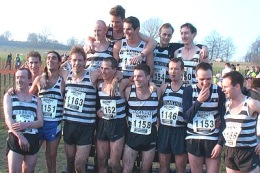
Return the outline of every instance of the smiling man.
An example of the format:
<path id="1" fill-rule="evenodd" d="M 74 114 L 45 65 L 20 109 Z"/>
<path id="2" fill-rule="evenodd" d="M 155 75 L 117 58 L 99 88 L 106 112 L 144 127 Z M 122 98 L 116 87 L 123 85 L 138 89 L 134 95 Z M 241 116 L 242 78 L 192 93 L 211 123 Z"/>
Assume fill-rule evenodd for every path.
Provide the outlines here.
<path id="1" fill-rule="evenodd" d="M 196 78 L 199 84 L 194 84 L 189 86 L 184 89 L 183 96 L 183 107 L 184 117 L 188 123 L 187 128 L 187 133 L 186 142 L 189 161 L 192 173 L 199 173 L 203 172 L 203 167 L 204 159 L 206 166 L 207 172 L 214 173 L 218 173 L 220 166 L 220 157 L 222 145 L 223 145 L 221 132 L 223 128 L 221 124 L 220 128 L 215 126 L 216 121 L 220 119 L 222 120 L 225 113 L 225 96 L 220 87 L 212 83 L 212 67 L 209 63 L 201 62 L 196 68 Z"/>

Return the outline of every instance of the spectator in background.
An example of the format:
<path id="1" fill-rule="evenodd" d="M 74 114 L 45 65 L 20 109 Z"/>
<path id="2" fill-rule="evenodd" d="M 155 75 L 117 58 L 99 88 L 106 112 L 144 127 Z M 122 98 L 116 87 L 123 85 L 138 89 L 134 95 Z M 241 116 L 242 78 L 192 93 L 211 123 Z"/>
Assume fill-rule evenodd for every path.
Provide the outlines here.
<path id="1" fill-rule="evenodd" d="M 68 59 L 69 56 L 65 54 L 61 56 L 61 62 L 60 69 L 67 70 L 67 71 L 71 71 L 71 65 Z"/>
<path id="2" fill-rule="evenodd" d="M 249 71 L 249 66 L 246 66 L 245 70 L 245 74 L 243 75 L 247 76 L 247 74 Z"/>
<path id="3" fill-rule="evenodd" d="M 21 61 L 20 56 L 19 54 L 16 54 L 15 63 L 15 69 L 18 70 L 19 69 L 21 65 Z"/>
<path id="4" fill-rule="evenodd" d="M 232 71 L 231 64 L 229 63 L 225 63 L 225 66 L 223 70 L 222 71 L 222 76 L 223 76 L 227 73 L 231 71 Z"/>
<path id="5" fill-rule="evenodd" d="M 234 70 L 240 72 L 240 64 L 237 64 L 236 66 L 236 70 Z"/>
<path id="6" fill-rule="evenodd" d="M 255 78 L 260 72 L 260 67 L 258 66 L 256 66 L 255 69 L 255 75 L 256 73 Z"/>
<path id="7" fill-rule="evenodd" d="M 8 54 L 6 62 L 5 69 L 9 66 L 10 71 L 11 69 L 11 64 L 12 58 L 12 54 L 10 54 L 12 53 Z"/>
<path id="8" fill-rule="evenodd" d="M 255 66 L 251 66 L 250 70 L 248 71 L 246 77 L 252 77 L 256 76 L 255 73 Z"/>

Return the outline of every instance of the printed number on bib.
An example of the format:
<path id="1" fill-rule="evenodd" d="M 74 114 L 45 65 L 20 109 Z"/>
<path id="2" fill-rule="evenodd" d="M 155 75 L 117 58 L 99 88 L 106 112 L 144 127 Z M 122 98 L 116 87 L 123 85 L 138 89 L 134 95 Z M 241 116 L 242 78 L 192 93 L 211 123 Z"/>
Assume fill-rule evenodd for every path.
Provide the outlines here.
<path id="1" fill-rule="evenodd" d="M 209 134 L 215 127 L 215 122 L 213 114 L 210 112 L 198 111 L 198 112 L 193 119 L 193 128 L 194 132 L 201 134 Z"/>
<path id="2" fill-rule="evenodd" d="M 241 132 L 242 128 L 241 129 L 241 125 L 240 123 L 232 122 L 227 122 L 226 125 L 226 127 L 224 131 L 223 130 L 223 135 L 226 141 L 226 145 L 231 147 L 235 147 L 237 142 L 238 137 Z"/>
<path id="3" fill-rule="evenodd" d="M 49 118 L 55 118 L 56 114 L 58 100 L 57 99 L 47 98 L 41 98 L 42 103 L 43 113 L 44 117 Z"/>
<path id="4" fill-rule="evenodd" d="M 23 115 L 25 114 L 17 114 L 16 117 L 16 122 L 33 122 L 34 120 L 34 116 L 31 114 Z M 27 128 L 27 129 L 22 130 L 22 132 L 32 134 L 36 134 L 37 130 L 36 132 L 36 129 L 31 129 Z"/>
<path id="5" fill-rule="evenodd" d="M 131 131 L 131 132 L 139 134 L 148 135 L 151 133 L 152 121 L 152 115 L 142 115 L 138 114 L 138 116 L 136 113 L 132 113 Z"/>
<path id="6" fill-rule="evenodd" d="M 185 84 L 192 84 L 192 80 L 193 68 L 189 67 L 185 67 L 184 70 L 184 75 L 183 80 Z"/>
<path id="7" fill-rule="evenodd" d="M 176 123 L 178 115 L 178 107 L 174 106 L 168 106 L 164 105 L 160 110 L 160 118 L 161 124 L 163 124 L 169 126 L 176 126 Z"/>
<path id="8" fill-rule="evenodd" d="M 113 119 L 116 115 L 117 111 L 116 113 L 116 100 L 101 100 L 101 106 L 103 110 L 104 115 L 103 118 L 106 119 Z"/>
<path id="9" fill-rule="evenodd" d="M 67 108 L 67 109 L 79 112 L 82 112 L 86 93 L 80 92 L 81 91 L 76 91 L 68 90 L 67 94 L 65 95 L 67 96 L 65 102 L 65 108 Z"/>
<path id="10" fill-rule="evenodd" d="M 137 65 L 135 64 L 131 64 L 131 59 L 136 56 L 138 55 L 138 53 L 132 52 L 129 53 L 125 52 L 119 56 L 122 58 L 122 70 L 131 71 L 133 71 L 135 66 Z"/>
<path id="11" fill-rule="evenodd" d="M 155 68 L 154 70 L 154 74 L 153 78 L 156 83 L 160 84 L 165 83 L 166 73 L 166 69 L 162 68 L 161 69 Z"/>

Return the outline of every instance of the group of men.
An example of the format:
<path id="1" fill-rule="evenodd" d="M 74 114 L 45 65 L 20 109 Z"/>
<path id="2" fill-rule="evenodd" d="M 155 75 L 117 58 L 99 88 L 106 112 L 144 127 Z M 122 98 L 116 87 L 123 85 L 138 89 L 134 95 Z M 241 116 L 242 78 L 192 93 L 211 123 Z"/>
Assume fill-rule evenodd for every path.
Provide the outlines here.
<path id="1" fill-rule="evenodd" d="M 260 112 L 260 102 L 242 94 L 243 76 L 238 72 L 229 72 L 223 76 L 222 88 L 212 83 L 213 68 L 208 62 L 206 46 L 195 45 L 193 41 L 197 33 L 196 27 L 189 23 L 183 24 L 180 29 L 183 44 L 170 43 L 174 29 L 169 23 L 164 24 L 159 31 L 160 40 L 158 44 L 152 39 L 139 33 L 140 25 L 139 20 L 132 16 L 125 18 L 125 10 L 119 4 L 110 10 L 112 30 L 108 30 L 105 23 L 101 20 L 97 21 L 94 28 L 94 37 L 88 37 L 88 43 L 84 48 L 76 46 L 71 49 L 69 56 L 70 71 L 59 68 L 61 57 L 56 51 L 47 52 L 46 65 L 43 75 L 39 73 L 41 58 L 36 52 L 31 52 L 27 57 L 28 71 L 25 67 L 16 71 L 16 85 L 14 91 L 4 96 L 4 110 L 9 133 L 7 142 L 9 171 L 14 172 L 33 172 L 37 159 L 37 153 L 42 142 L 46 141 L 46 156 L 48 172 L 56 172 L 56 163 L 57 149 L 61 136 L 61 121 L 64 120 L 63 133 L 67 163 L 67 172 L 85 172 L 85 168 L 92 144 L 96 145 L 98 172 L 102 173 L 108 171 L 108 158 L 110 161 L 112 172 L 132 173 L 136 157 L 141 152 L 142 163 L 139 172 L 150 172 L 156 149 L 159 154 L 160 172 L 169 172 L 171 156 L 175 156 L 176 172 L 185 172 L 188 159 L 192 172 L 201 173 L 205 162 L 207 172 L 218 173 L 220 169 L 222 147 L 225 143 L 225 163 L 227 172 L 259 172 L 258 161 L 259 163 L 260 144 L 257 144 L 255 130 L 257 117 Z M 113 32 L 107 40 L 108 31 Z M 122 167 L 120 160 L 123 154 Z"/>

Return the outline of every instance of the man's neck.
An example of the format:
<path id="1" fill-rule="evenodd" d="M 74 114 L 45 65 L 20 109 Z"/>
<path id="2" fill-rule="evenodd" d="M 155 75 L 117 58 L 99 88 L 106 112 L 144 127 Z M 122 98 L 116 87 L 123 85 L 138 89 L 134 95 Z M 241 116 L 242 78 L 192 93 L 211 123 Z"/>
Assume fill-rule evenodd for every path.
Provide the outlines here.
<path id="1" fill-rule="evenodd" d="M 191 43 L 185 44 L 184 45 L 185 50 L 189 51 L 193 49 L 195 46 L 195 45 L 192 41 Z"/>

